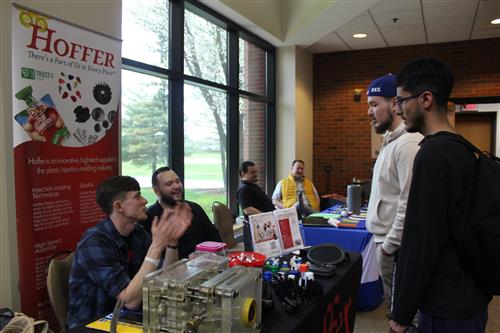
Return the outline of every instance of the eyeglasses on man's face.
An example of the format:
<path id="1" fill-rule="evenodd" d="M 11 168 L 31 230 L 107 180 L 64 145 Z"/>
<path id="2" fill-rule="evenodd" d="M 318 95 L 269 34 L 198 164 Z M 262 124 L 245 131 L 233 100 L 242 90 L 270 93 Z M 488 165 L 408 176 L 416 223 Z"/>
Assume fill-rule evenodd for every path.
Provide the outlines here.
<path id="1" fill-rule="evenodd" d="M 426 90 L 417 94 L 405 97 L 397 96 L 396 97 L 396 101 L 399 108 L 401 110 L 405 102 L 412 99 L 417 98 L 423 94 L 423 93 L 428 92 L 434 94 L 432 91 Z"/>

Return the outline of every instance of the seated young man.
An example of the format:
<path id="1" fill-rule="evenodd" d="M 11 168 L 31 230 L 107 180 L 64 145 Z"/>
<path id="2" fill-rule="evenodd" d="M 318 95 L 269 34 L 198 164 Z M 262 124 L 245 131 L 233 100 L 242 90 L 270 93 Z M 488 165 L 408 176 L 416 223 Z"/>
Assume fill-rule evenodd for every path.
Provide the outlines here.
<path id="1" fill-rule="evenodd" d="M 169 247 L 176 247 L 180 237 L 190 225 L 192 216 L 189 206 L 183 203 L 179 203 L 173 207 L 166 209 L 160 217 L 153 220 L 151 230 L 151 237 L 137 221 L 146 219 L 146 200 L 141 195 L 139 183 L 133 178 L 126 176 L 115 176 L 104 181 L 97 187 L 96 196 L 98 205 L 107 214 L 107 218 L 85 232 L 77 246 L 69 280 L 69 296 L 67 322 L 69 328 L 83 325 L 94 319 L 112 312 L 117 300 L 122 300 L 128 309 L 137 309 L 141 306 L 143 278 L 147 274 L 157 269 L 163 252 L 167 249 L 164 261 L 171 263 L 177 260 L 177 252 L 169 249 Z"/>

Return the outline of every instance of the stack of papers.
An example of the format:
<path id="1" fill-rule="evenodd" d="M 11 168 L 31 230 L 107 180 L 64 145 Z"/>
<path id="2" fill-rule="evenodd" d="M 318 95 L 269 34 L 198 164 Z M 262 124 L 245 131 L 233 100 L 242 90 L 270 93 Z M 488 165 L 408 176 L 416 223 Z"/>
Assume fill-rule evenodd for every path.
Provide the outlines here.
<path id="1" fill-rule="evenodd" d="M 323 218 L 327 220 L 333 221 L 336 223 L 330 223 L 331 225 L 342 228 L 366 229 L 366 223 L 367 211 L 366 207 L 362 208 L 359 214 L 353 214 L 346 216 L 342 216 L 341 212 L 346 209 L 344 205 L 338 204 L 319 213 L 315 213 L 308 216 L 314 218 L 314 217 Z"/>

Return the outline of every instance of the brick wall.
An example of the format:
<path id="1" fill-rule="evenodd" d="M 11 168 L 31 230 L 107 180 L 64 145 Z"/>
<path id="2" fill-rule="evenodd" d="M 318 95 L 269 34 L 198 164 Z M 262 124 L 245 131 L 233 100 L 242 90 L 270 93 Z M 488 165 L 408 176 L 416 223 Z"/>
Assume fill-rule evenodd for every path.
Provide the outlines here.
<path id="1" fill-rule="evenodd" d="M 313 138 L 314 182 L 321 195 L 326 191 L 326 173 L 323 168 L 329 164 L 334 168 L 330 174 L 330 192 L 345 193 L 345 187 L 353 177 L 360 178 L 371 178 L 371 137 L 370 126 L 367 114 L 367 104 L 366 89 L 372 79 L 387 73 L 396 73 L 410 60 L 420 57 L 436 57 L 449 65 L 455 76 L 455 82 L 452 97 L 458 98 L 494 96 L 500 96 L 500 38 L 482 40 L 409 46 L 314 55 L 314 77 L 313 81 L 314 97 L 314 133 Z M 354 89 L 363 89 L 361 102 L 353 102 Z"/>
<path id="2" fill-rule="evenodd" d="M 265 116 L 265 109 L 266 105 L 264 103 L 244 98 L 240 99 L 240 162 L 244 160 L 250 160 L 255 163 L 259 171 L 258 180 L 258 185 L 265 189 L 266 177 L 265 161 L 266 155 Z M 242 62 L 244 76 L 240 88 L 257 94 L 264 95 L 266 91 L 265 80 L 266 76 L 266 52 L 252 44 L 241 40 L 240 45 L 244 50 Z"/>

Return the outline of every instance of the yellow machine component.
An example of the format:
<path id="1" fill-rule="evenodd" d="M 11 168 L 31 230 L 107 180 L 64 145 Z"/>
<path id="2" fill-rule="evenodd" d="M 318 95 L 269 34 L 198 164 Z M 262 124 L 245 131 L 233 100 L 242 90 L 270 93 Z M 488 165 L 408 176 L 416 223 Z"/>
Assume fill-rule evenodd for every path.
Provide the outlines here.
<path id="1" fill-rule="evenodd" d="M 246 298 L 243 303 L 241 309 L 241 320 L 243 325 L 248 326 L 252 326 L 255 322 L 257 318 L 257 314 L 256 301 L 252 298 Z"/>

